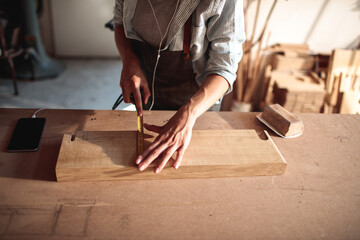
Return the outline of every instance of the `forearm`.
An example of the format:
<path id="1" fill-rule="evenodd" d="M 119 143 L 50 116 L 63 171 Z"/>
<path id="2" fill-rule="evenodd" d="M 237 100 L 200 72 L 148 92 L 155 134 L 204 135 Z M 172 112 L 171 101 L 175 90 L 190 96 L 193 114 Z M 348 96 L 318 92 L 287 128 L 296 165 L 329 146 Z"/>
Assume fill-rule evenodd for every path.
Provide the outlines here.
<path id="1" fill-rule="evenodd" d="M 131 41 L 126 36 L 122 25 L 115 25 L 115 41 L 122 60 L 123 66 L 121 75 L 120 86 L 122 90 L 123 98 L 125 103 L 129 103 L 132 102 L 131 97 L 133 95 L 135 102 L 138 114 L 140 117 L 142 114 L 142 99 L 146 103 L 150 96 L 150 92 L 147 83 L 146 79 L 140 67 L 138 59 L 132 50 Z M 143 96 L 141 96 L 141 89 L 143 92 Z"/>
<path id="2" fill-rule="evenodd" d="M 123 62 L 124 63 L 134 60 L 137 60 L 136 55 L 133 53 L 131 45 L 131 40 L 126 37 L 123 26 L 119 25 L 115 25 L 115 40 L 117 48 Z"/>
<path id="3" fill-rule="evenodd" d="M 214 74 L 215 75 L 208 75 L 204 82 L 200 88 L 190 100 L 183 106 L 181 110 L 187 111 L 192 119 L 196 120 L 200 115 L 206 111 L 222 97 L 229 87 L 229 84 L 222 76 Z"/>

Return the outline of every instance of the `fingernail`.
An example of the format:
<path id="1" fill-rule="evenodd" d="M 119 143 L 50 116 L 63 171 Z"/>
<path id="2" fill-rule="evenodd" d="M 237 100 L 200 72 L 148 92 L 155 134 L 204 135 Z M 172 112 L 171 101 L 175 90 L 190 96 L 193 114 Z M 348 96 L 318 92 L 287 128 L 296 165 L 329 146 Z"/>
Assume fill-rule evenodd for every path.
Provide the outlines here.
<path id="1" fill-rule="evenodd" d="M 178 169 L 179 168 L 179 164 L 176 164 L 175 167 L 175 169 Z"/>
<path id="2" fill-rule="evenodd" d="M 141 160 L 140 159 L 136 159 L 136 163 L 137 165 L 140 164 Z"/>
<path id="3" fill-rule="evenodd" d="M 140 165 L 139 168 L 140 171 L 143 171 L 145 167 L 143 166 L 145 165 Z"/>
<path id="4" fill-rule="evenodd" d="M 156 168 L 155 173 L 159 173 L 160 171 L 160 169 L 158 168 Z"/>

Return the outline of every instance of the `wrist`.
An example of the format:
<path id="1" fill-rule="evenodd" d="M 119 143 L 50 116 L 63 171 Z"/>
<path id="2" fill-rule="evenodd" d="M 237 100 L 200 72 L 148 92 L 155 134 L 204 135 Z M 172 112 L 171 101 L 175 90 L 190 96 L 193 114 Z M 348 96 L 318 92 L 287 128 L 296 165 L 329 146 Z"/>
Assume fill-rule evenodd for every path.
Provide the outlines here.
<path id="1" fill-rule="evenodd" d="M 198 117 L 195 110 L 191 104 L 190 105 L 190 101 L 189 101 L 178 110 L 178 114 L 179 113 L 186 118 L 186 121 L 192 128 L 195 124 L 196 120 Z"/>
<path id="2" fill-rule="evenodd" d="M 121 58 L 124 66 L 130 66 L 135 64 L 139 65 L 138 60 L 136 56 L 133 52 L 129 51 L 126 53 L 122 54 Z"/>
<path id="3" fill-rule="evenodd" d="M 190 98 L 186 104 L 184 106 L 189 112 L 189 113 L 192 117 L 192 118 L 196 119 L 207 110 L 207 101 L 206 96 L 207 94 L 205 89 L 201 87 L 200 88 L 196 94 Z"/>

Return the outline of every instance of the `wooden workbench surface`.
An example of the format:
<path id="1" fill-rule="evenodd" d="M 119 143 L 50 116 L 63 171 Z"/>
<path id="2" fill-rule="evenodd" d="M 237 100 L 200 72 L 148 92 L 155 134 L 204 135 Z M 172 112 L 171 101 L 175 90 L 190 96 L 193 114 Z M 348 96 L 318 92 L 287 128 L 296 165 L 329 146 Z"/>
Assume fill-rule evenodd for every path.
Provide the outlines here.
<path id="1" fill-rule="evenodd" d="M 71 182 L 59 183 L 55 181 L 55 166 L 63 133 L 79 130 L 90 131 L 105 131 L 136 130 L 136 112 L 85 110 L 42 110 L 37 117 L 45 117 L 47 121 L 39 151 L 31 153 L 6 153 L 5 149 L 18 118 L 31 117 L 34 109 L 0 109 L 0 239 L 7 239 L 198 239 L 360 239 L 360 115 L 340 115 L 298 114 L 304 123 L 305 130 L 302 136 L 292 139 L 283 139 L 271 133 L 272 138 L 288 164 L 284 175 L 268 177 L 253 177 L 167 180 L 144 180 L 100 182 Z M 260 134 L 265 128 L 255 117 L 255 113 L 208 112 L 198 119 L 195 129 L 254 129 Z M 148 123 L 164 124 L 174 112 L 145 112 L 144 120 Z"/>

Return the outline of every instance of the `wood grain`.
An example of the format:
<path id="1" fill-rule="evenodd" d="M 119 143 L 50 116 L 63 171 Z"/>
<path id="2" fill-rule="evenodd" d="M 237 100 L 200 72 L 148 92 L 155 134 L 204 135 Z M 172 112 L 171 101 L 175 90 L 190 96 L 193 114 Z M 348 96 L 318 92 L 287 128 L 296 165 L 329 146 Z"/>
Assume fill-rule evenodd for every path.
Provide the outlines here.
<path id="1" fill-rule="evenodd" d="M 269 135 L 267 140 L 260 139 L 255 130 L 194 130 L 190 145 L 185 154 L 180 168 L 176 170 L 171 167 L 172 158 L 160 174 L 153 173 L 156 162 L 143 172 L 139 171 L 135 165 L 136 151 L 136 131 L 78 132 L 73 142 L 71 134 L 65 134 L 62 143 L 56 167 L 57 181 L 88 181 L 111 180 L 154 179 L 195 178 L 226 177 L 266 175 L 276 175 L 283 174 L 287 164 L 274 144 Z M 146 133 L 144 139 L 145 148 L 154 140 L 155 136 Z"/>
<path id="2" fill-rule="evenodd" d="M 81 239 L 95 240 L 100 239 L 170 239 L 174 240 L 191 239 L 318 239 L 320 235 L 326 239 L 360 239 L 360 220 L 359 216 L 360 196 L 360 167 L 359 163 L 360 149 L 360 115 L 338 114 L 298 114 L 306 128 L 300 137 L 292 139 L 281 138 L 269 132 L 273 140 L 288 163 L 285 174 L 279 176 L 196 179 L 78 182 L 55 182 L 55 166 L 64 133 L 79 131 L 136 131 L 136 112 L 101 110 L 79 110 L 47 109 L 42 111 L 37 115 L 47 119 L 42 141 L 38 152 L 24 153 L 6 153 L 5 148 L 18 119 L 22 117 L 30 117 L 36 109 L 18 109 L 0 109 L 0 137 L 3 150 L 0 153 L 0 185 L 1 239 L 34 239 L 38 240 Z M 218 112 L 206 112 L 195 123 L 194 130 L 254 129 L 258 132 L 268 129 L 255 118 L 260 113 Z M 162 111 L 144 111 L 144 120 L 150 124 L 164 123 L 176 112 Z"/>

